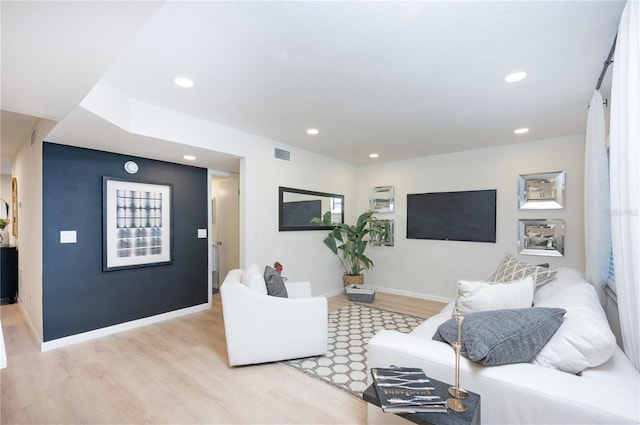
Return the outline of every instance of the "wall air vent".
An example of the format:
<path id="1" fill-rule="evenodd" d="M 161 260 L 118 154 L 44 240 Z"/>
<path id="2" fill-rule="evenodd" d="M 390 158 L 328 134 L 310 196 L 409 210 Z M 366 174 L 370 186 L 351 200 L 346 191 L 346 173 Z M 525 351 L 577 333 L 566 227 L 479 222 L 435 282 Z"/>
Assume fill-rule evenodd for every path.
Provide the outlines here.
<path id="1" fill-rule="evenodd" d="M 274 158 L 286 161 L 290 161 L 290 152 L 282 149 L 276 148 L 275 147 L 274 154 Z"/>
<path id="2" fill-rule="evenodd" d="M 34 129 L 31 134 L 30 146 L 33 147 L 36 143 L 36 130 Z"/>

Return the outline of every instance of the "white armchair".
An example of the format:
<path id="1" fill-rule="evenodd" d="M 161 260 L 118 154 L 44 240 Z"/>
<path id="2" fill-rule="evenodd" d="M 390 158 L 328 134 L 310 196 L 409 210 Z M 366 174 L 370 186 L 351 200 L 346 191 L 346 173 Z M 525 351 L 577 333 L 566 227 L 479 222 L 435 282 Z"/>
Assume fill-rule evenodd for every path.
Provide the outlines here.
<path id="1" fill-rule="evenodd" d="M 267 295 L 264 279 L 257 265 L 251 265 L 245 270 L 240 269 L 230 270 L 220 288 L 229 362 L 232 366 L 270 362 L 326 354 L 328 345 L 327 334 L 328 323 L 327 300 L 323 297 L 311 297 L 311 282 L 285 282 L 288 298 Z"/>

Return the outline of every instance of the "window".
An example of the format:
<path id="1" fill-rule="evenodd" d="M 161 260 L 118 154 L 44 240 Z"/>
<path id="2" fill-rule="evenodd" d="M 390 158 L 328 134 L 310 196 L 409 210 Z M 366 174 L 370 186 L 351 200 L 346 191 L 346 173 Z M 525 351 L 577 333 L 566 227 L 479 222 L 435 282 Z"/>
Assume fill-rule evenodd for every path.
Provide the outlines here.
<path id="1" fill-rule="evenodd" d="M 609 269 L 607 281 L 607 286 L 614 292 L 616 292 L 615 277 L 615 269 L 612 249 L 610 250 Z"/>
<path id="2" fill-rule="evenodd" d="M 616 293 L 615 276 L 615 271 L 614 260 L 613 255 L 612 240 L 609 241 L 610 250 L 609 267 L 608 276 L 606 284 L 614 293 Z M 609 146 L 607 146 L 607 151 L 608 163 L 610 170 L 610 153 Z M 609 140 L 607 137 L 607 145 L 608 145 Z"/>

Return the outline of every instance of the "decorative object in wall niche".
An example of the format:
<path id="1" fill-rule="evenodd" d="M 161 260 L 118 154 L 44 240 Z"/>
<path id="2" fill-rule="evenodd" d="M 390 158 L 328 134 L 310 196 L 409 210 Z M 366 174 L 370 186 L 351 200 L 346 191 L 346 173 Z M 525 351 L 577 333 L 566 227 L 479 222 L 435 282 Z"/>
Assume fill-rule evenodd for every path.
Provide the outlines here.
<path id="1" fill-rule="evenodd" d="M 565 174 L 563 171 L 546 173 L 528 174 L 519 176 L 518 190 L 519 196 L 519 209 L 523 210 L 530 209 L 540 210 L 541 209 L 564 209 L 565 187 Z"/>
<path id="2" fill-rule="evenodd" d="M 394 211 L 394 186 L 378 186 L 372 188 L 370 192 L 370 205 L 369 209 L 374 212 L 379 213 L 389 213 Z"/>
<path id="3" fill-rule="evenodd" d="M 564 239 L 565 231 L 564 220 L 529 220 L 519 219 L 518 240 L 518 253 L 524 255 L 532 255 L 564 257 Z"/>
<path id="4" fill-rule="evenodd" d="M 156 184 L 126 181 L 111 177 L 103 177 L 103 271 L 168 264 L 172 263 L 172 184 Z"/>
<path id="5" fill-rule="evenodd" d="M 394 219 L 381 219 L 374 222 L 373 224 L 381 229 L 380 233 L 375 233 L 371 234 L 371 245 L 380 246 L 394 246 Z"/>
<path id="6" fill-rule="evenodd" d="M 19 208 L 17 179 L 12 177 L 12 220 L 11 218 L 12 224 L 12 233 L 14 237 L 18 237 L 18 210 Z"/>

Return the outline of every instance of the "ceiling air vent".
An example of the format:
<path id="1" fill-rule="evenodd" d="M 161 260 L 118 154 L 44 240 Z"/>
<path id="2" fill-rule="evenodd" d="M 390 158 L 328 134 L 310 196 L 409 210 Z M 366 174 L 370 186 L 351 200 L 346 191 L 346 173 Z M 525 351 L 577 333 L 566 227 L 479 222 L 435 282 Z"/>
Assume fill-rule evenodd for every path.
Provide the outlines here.
<path id="1" fill-rule="evenodd" d="M 290 152 L 282 149 L 276 148 L 275 147 L 274 156 L 277 160 L 278 159 L 286 161 L 290 161 Z"/>

